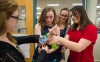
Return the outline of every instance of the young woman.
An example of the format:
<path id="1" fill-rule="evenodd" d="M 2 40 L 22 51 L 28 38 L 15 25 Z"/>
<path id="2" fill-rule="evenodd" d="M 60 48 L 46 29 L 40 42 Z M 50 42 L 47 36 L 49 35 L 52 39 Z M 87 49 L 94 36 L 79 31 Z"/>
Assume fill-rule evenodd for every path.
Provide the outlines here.
<path id="1" fill-rule="evenodd" d="M 17 42 L 10 33 L 12 30 L 13 32 L 13 30 L 18 22 L 18 14 L 19 16 L 18 11 L 18 4 L 14 1 L 16 0 L 0 0 L 0 62 L 25 62 L 24 57 L 22 54 L 22 53 L 18 47 L 17 49 Z M 41 60 L 41 61 L 45 62 L 43 60 L 47 59 L 46 56 L 47 58 L 47 53 L 45 52 L 48 52 L 48 48 L 46 47 L 41 48 L 43 49 L 40 54 L 38 58 L 41 58 L 41 53 L 43 56 Z M 34 38 L 34 42 L 38 42 L 39 40 L 39 35 L 34 36 L 34 34 L 32 38 Z M 18 44 L 22 44 L 23 42 L 18 42 Z M 26 42 L 24 42 L 24 43 L 28 43 Z"/>
<path id="2" fill-rule="evenodd" d="M 69 27 L 69 9 L 67 8 L 62 8 L 60 12 L 59 18 L 57 22 L 57 24 L 60 29 L 60 37 L 65 37 L 65 35 Z M 57 57 L 55 58 L 60 59 L 56 62 L 60 62 L 62 58 L 65 59 L 65 57 L 64 53 L 66 49 L 66 47 L 62 45 L 59 47 L 60 48 L 56 50 L 56 55 Z"/>
<path id="3" fill-rule="evenodd" d="M 96 42 L 97 36 L 97 30 L 95 26 L 89 19 L 84 8 L 81 6 L 76 6 L 72 8 L 70 12 L 70 16 L 71 16 L 74 23 L 69 29 L 67 35 L 66 34 L 65 38 L 60 37 L 56 36 L 53 36 L 52 39 L 53 42 L 50 43 L 59 42 L 63 45 L 70 49 L 70 51 L 69 58 L 70 62 L 94 62 L 93 51 L 94 46 Z M 54 30 L 50 31 L 53 32 L 53 31 Z"/>
<path id="4" fill-rule="evenodd" d="M 37 25 L 36 23 L 35 30 L 35 34 L 39 34 L 41 36 L 46 35 L 49 31 L 49 29 L 53 27 L 55 24 L 56 17 L 56 13 L 53 7 L 45 7 L 41 13 L 40 19 L 39 20 Z M 53 46 L 49 45 L 49 42 L 47 42 L 48 48 L 49 46 L 48 58 L 48 62 L 52 62 L 57 60 L 56 59 L 55 52 L 54 51 L 58 49 L 59 46 L 55 47 L 57 48 L 55 49 L 50 48 Z M 38 55 L 41 49 L 41 45 L 40 47 L 39 43 L 35 51 L 33 59 L 34 58 L 35 60 Z M 58 29 L 57 35 L 59 36 L 60 35 L 60 31 L 58 27 L 57 31 Z"/>

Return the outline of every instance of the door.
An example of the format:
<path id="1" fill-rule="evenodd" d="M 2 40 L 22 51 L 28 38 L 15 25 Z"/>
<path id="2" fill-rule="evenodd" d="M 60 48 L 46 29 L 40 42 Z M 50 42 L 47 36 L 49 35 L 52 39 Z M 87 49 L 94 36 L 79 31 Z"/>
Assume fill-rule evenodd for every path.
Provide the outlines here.
<path id="1" fill-rule="evenodd" d="M 19 5 L 19 8 L 20 9 L 19 11 L 21 15 L 19 16 L 20 19 L 19 21 L 19 23 L 18 23 L 19 25 L 17 25 L 17 27 L 16 27 L 15 31 L 13 32 L 15 34 L 15 33 L 18 33 L 19 34 L 20 33 L 28 34 L 31 35 L 31 34 L 34 34 L 34 22 L 33 22 L 33 0 L 16 0 Z M 33 53 L 34 53 L 34 44 L 33 43 L 32 44 L 30 44 L 30 58 L 25 58 L 26 62 L 31 62 L 33 56 Z M 23 13 L 24 12 L 24 13 Z M 22 24 L 22 25 L 21 24 Z M 21 25 L 21 26 L 20 25 Z"/>

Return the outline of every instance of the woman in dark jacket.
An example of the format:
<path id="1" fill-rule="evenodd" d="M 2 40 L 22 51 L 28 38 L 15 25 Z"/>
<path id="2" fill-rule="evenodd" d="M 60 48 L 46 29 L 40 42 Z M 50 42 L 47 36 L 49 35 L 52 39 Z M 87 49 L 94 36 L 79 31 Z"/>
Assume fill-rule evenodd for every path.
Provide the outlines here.
<path id="1" fill-rule="evenodd" d="M 22 39 L 26 39 L 28 38 L 21 38 L 17 39 L 12 36 L 10 32 L 13 31 L 13 30 L 15 27 L 18 21 L 18 14 L 19 16 L 18 11 L 18 5 L 15 0 L 0 0 L 0 62 L 25 62 L 25 60 L 23 55 L 21 51 L 17 46 L 16 44 L 21 44 L 26 43 L 28 42 L 22 40 Z M 41 61 L 47 58 L 45 58 L 46 56 L 47 47 L 43 47 L 42 49 L 43 49 L 37 59 L 40 58 L 41 60 L 40 62 L 43 62 Z M 27 39 L 30 41 L 30 44 L 32 42 L 33 44 L 35 42 L 39 42 L 39 35 L 34 35 L 33 34 L 32 39 L 30 40 L 31 39 Z M 42 58 L 43 56 L 42 60 L 41 58 L 41 55 L 43 54 Z M 35 62 L 38 62 L 36 59 Z M 31 41 L 31 40 L 34 40 L 33 41 L 34 42 Z"/>

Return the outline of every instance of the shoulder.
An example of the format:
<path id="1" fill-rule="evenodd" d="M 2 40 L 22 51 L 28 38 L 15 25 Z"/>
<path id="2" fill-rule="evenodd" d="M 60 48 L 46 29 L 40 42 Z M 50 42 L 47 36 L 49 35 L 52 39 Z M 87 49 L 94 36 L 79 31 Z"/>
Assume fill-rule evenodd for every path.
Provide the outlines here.
<path id="1" fill-rule="evenodd" d="M 92 27 L 90 28 L 96 28 L 96 26 L 92 24 L 91 25 L 87 25 L 86 28 Z"/>
<path id="2" fill-rule="evenodd" d="M 91 24 L 92 25 L 87 25 L 84 30 L 84 31 L 89 30 L 94 31 L 92 30 L 97 30 L 96 26 Z"/>
<path id="3" fill-rule="evenodd" d="M 7 50 L 7 49 L 11 49 L 11 45 L 3 41 L 0 41 L 0 51 Z"/>
<path id="4" fill-rule="evenodd" d="M 88 25 L 84 28 L 83 32 L 85 35 L 89 35 L 91 38 L 91 36 L 94 37 L 92 36 L 97 37 L 97 30 L 96 26 L 91 24 L 92 25 Z"/>
<path id="5" fill-rule="evenodd" d="M 35 26 L 35 29 L 41 29 L 41 26 L 38 22 Z"/>
<path id="6" fill-rule="evenodd" d="M 97 29 L 95 25 L 88 25 L 84 28 L 83 32 L 83 36 L 81 37 L 89 40 L 93 42 L 94 44 L 96 42 L 97 36 Z"/>
<path id="7" fill-rule="evenodd" d="M 34 26 L 36 27 L 40 27 L 42 26 L 38 23 Z"/>

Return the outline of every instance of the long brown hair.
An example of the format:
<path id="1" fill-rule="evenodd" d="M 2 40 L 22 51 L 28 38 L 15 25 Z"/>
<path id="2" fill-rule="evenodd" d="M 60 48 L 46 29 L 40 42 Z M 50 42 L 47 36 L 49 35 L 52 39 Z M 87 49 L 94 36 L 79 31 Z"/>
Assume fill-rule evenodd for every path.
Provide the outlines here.
<path id="1" fill-rule="evenodd" d="M 82 6 L 76 6 L 71 9 L 70 10 L 74 16 L 77 16 L 75 17 L 80 18 L 80 20 L 79 25 L 74 23 L 71 27 L 71 30 L 75 30 L 79 27 L 77 26 L 80 26 L 79 30 L 83 30 L 87 25 L 92 24 L 93 24 L 89 19 L 85 10 Z"/>
<path id="2" fill-rule="evenodd" d="M 6 24 L 7 19 L 9 19 L 10 18 L 14 11 L 18 9 L 18 4 L 14 1 L 16 0 L 0 0 L 0 36 L 6 33 L 7 29 L 7 22 Z M 8 31 L 7 35 L 8 39 L 14 43 L 16 42 L 12 37 L 12 36 Z"/>
<path id="3" fill-rule="evenodd" d="M 60 15 L 63 10 L 68 11 L 68 19 L 66 19 L 65 24 L 66 29 L 67 28 L 69 24 L 70 26 L 69 19 L 69 9 L 67 8 L 62 8 L 60 12 Z M 60 26 L 61 20 L 60 22 L 60 18 L 59 16 L 57 23 L 58 26 Z"/>
<path id="4" fill-rule="evenodd" d="M 41 31 L 42 29 L 46 24 L 45 20 L 46 16 L 46 13 L 50 11 L 52 11 L 54 14 L 54 19 L 52 23 L 53 25 L 57 24 L 55 23 L 56 17 L 56 13 L 54 8 L 52 7 L 47 7 L 49 6 L 46 7 L 42 10 L 41 15 L 38 22 L 41 26 Z"/>

